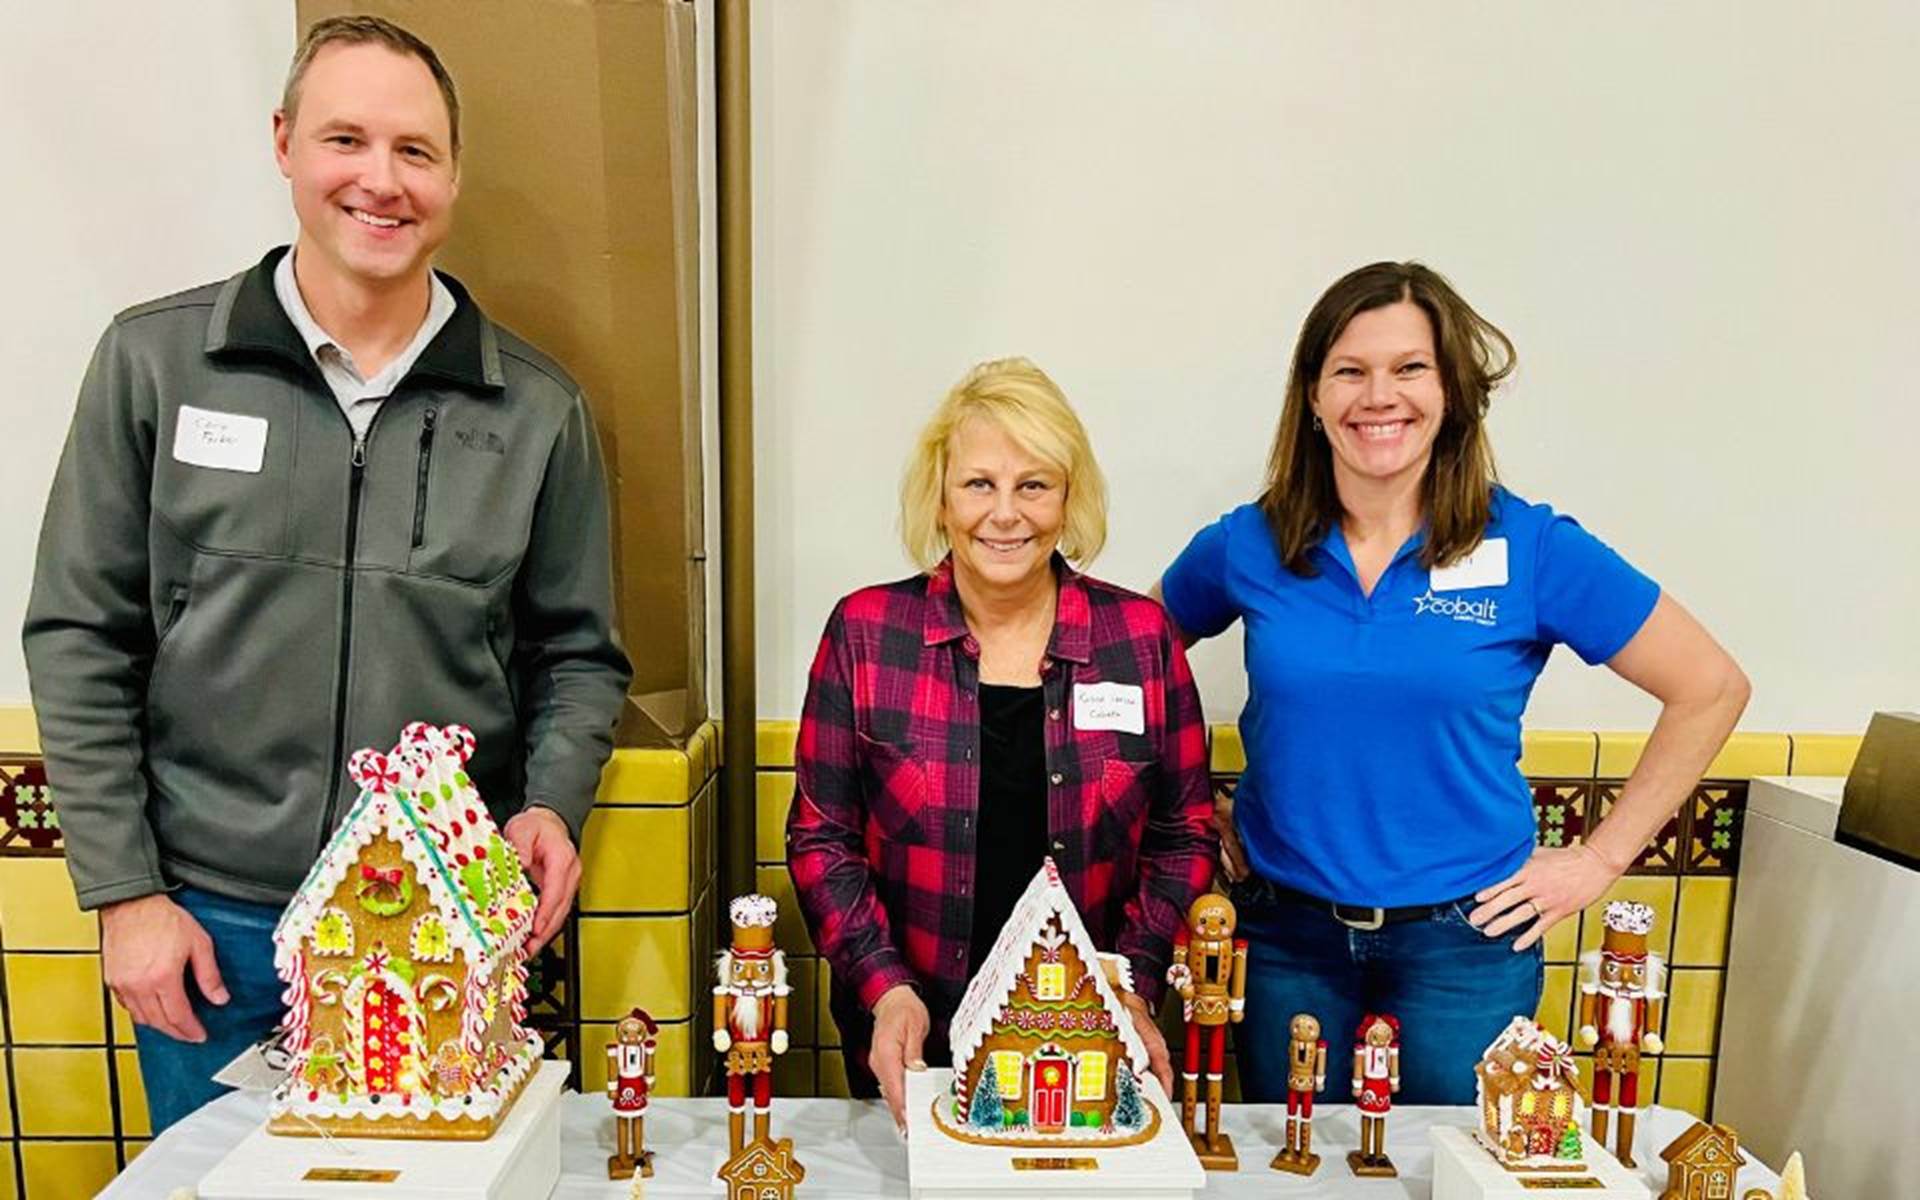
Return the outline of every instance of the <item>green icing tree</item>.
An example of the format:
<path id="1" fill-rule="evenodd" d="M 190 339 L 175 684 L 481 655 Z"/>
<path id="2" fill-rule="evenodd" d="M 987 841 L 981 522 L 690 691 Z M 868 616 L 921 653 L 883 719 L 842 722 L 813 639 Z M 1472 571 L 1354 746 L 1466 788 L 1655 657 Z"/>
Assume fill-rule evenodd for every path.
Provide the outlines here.
<path id="1" fill-rule="evenodd" d="M 998 1130 L 1005 1125 L 1005 1110 L 993 1060 L 989 1055 L 974 1088 L 967 1120 L 969 1126 L 978 1129 Z"/>
<path id="2" fill-rule="evenodd" d="M 1111 1118 L 1116 1127 L 1131 1130 L 1140 1128 L 1146 1122 L 1146 1114 L 1133 1069 L 1123 1063 L 1118 1071 L 1117 1086 L 1117 1101 Z"/>
<path id="3" fill-rule="evenodd" d="M 1569 1121 L 1565 1128 L 1556 1152 L 1556 1157 L 1563 1160 L 1578 1161 L 1582 1159 L 1582 1143 L 1580 1129 L 1576 1123 Z"/>

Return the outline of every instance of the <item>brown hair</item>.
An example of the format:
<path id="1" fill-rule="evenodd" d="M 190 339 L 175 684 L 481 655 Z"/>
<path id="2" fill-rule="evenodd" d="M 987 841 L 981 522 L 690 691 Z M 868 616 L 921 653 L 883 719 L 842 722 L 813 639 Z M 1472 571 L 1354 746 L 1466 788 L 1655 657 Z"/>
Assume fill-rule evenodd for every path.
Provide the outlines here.
<path id="1" fill-rule="evenodd" d="M 1266 517 L 1283 564 L 1297 576 L 1314 574 L 1307 554 L 1341 517 L 1329 444 L 1311 430 L 1313 392 L 1331 347 L 1355 315 L 1408 300 L 1421 308 L 1432 322 L 1445 408 L 1421 488 L 1428 535 L 1420 560 L 1428 568 L 1454 563 L 1478 546 L 1490 517 L 1492 486 L 1498 478 L 1484 422 L 1493 390 L 1511 373 L 1515 350 L 1504 333 L 1476 313 L 1438 272 L 1416 262 L 1379 262 L 1355 270 L 1334 283 L 1308 312 L 1298 337 L 1260 505 Z"/>
<path id="2" fill-rule="evenodd" d="M 307 69 L 320 50 L 331 44 L 363 45 L 372 44 L 381 45 L 398 54 L 415 56 L 427 67 L 440 91 L 448 113 L 452 155 L 457 159 L 460 149 L 460 106 L 454 82 L 432 47 L 416 35 L 391 21 L 376 16 L 351 15 L 325 18 L 315 23 L 307 30 L 294 55 L 284 87 L 281 108 L 289 125 L 294 122 L 300 98 L 300 87 Z"/>

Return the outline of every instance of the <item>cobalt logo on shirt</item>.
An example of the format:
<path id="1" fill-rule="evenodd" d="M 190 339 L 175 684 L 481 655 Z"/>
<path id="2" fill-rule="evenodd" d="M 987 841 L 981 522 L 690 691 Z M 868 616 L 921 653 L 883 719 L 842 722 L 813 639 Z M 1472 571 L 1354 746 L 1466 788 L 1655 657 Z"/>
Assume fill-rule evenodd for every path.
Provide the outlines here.
<path id="1" fill-rule="evenodd" d="M 1431 613 L 1458 621 L 1464 621 L 1491 628 L 1497 623 L 1498 601 L 1490 596 L 1474 600 L 1456 597 L 1436 596 L 1430 587 L 1425 594 L 1414 599 L 1416 615 Z"/>

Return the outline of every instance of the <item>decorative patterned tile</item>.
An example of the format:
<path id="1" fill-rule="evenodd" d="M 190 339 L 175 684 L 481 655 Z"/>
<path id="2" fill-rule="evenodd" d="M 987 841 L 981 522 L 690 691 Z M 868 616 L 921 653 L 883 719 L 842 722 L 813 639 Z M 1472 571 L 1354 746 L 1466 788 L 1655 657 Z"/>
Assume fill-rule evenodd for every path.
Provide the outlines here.
<path id="1" fill-rule="evenodd" d="M 42 761 L 38 758 L 19 755 L 0 755 L 0 855 L 57 856 L 62 853 L 63 841 Z"/>
<path id="2" fill-rule="evenodd" d="M 1682 849 L 1686 844 L 1688 818 L 1693 806 L 1689 802 L 1664 824 L 1630 869 L 1629 874 L 1676 874 L 1680 868 Z M 1625 781 L 1621 779 L 1603 779 L 1598 782 L 1590 809 L 1589 828 L 1595 827 L 1604 819 L 1618 799 Z"/>
<path id="3" fill-rule="evenodd" d="M 578 917 L 570 917 L 562 932 L 528 962 L 528 1009 L 527 1026 L 542 1035 L 545 1057 L 573 1064 L 569 1082 L 579 1087 L 579 1023 L 575 999 L 580 993 L 571 948 L 579 944 Z"/>
<path id="4" fill-rule="evenodd" d="M 94 950 L 99 946 L 97 917 L 79 909 L 65 860 L 57 858 L 15 858 L 0 858 L 0 927 L 8 950 Z"/>
<path id="5" fill-rule="evenodd" d="M 1585 837 L 1587 826 L 1586 814 L 1594 788 L 1592 780 L 1537 779 L 1530 781 L 1533 802 L 1536 814 L 1538 844 L 1547 847 L 1562 847 L 1574 845 Z"/>
<path id="6" fill-rule="evenodd" d="M 1684 809 L 1689 816 L 1685 873 L 1704 875 L 1733 875 L 1737 870 L 1749 785 L 1747 781 L 1721 781 L 1707 780 L 1696 786 Z"/>

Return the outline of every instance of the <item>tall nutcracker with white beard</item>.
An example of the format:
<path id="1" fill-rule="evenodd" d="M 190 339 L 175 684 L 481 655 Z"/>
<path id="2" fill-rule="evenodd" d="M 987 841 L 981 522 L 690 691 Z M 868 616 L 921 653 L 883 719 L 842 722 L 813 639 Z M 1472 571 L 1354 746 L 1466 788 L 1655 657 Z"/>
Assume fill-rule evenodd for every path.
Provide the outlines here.
<path id="1" fill-rule="evenodd" d="M 1605 906 L 1603 947 L 1583 955 L 1578 1038 L 1582 1045 L 1595 1047 L 1592 1098 L 1594 1139 L 1604 1146 L 1608 1136 L 1608 1113 L 1614 1109 L 1614 1081 L 1618 1079 L 1618 1136 L 1616 1156 L 1624 1166 L 1633 1167 L 1632 1144 L 1637 1112 L 1637 1092 L 1641 1053 L 1657 1054 L 1663 1051 L 1660 1028 L 1664 1003 L 1665 962 L 1648 950 L 1648 939 L 1656 915 L 1651 907 L 1641 903 L 1617 900 Z"/>
<path id="2" fill-rule="evenodd" d="M 787 1021 L 789 989 L 784 953 L 773 945 L 773 927 L 778 912 L 775 900 L 764 895 L 750 894 L 735 898 L 728 908 L 733 931 L 731 947 L 719 957 L 715 989 L 713 1046 L 727 1057 L 730 1151 L 737 1155 L 745 1144 L 744 1122 L 748 1078 L 752 1079 L 755 1116 L 754 1141 L 770 1140 L 771 1060 L 788 1049 Z"/>

